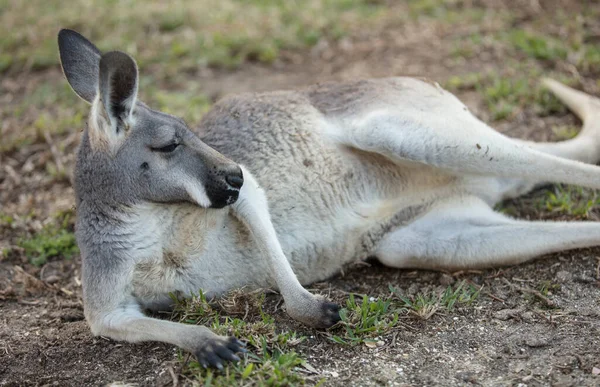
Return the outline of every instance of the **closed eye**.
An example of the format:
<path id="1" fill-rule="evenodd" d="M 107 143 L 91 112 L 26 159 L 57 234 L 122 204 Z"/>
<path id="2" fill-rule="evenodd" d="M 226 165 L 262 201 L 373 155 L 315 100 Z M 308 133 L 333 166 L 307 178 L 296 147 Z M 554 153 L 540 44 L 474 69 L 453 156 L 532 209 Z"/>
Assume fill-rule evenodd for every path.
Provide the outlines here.
<path id="1" fill-rule="evenodd" d="M 153 151 L 155 151 L 163 153 L 169 153 L 174 151 L 179 145 L 178 143 L 173 143 L 164 147 L 152 148 Z"/>

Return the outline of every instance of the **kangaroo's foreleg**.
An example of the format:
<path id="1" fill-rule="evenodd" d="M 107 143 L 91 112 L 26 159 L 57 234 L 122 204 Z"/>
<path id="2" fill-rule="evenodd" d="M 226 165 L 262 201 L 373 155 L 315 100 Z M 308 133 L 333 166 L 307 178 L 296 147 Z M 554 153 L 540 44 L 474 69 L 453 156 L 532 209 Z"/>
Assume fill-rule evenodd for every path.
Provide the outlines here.
<path id="1" fill-rule="evenodd" d="M 242 166 L 244 178 L 244 184 L 241 189 L 238 200 L 231 206 L 235 215 L 248 227 L 259 249 L 268 261 L 271 274 L 285 301 L 287 313 L 293 318 L 313 327 L 320 328 L 328 327 L 339 321 L 339 306 L 319 299 L 303 288 L 293 271 L 281 247 L 270 217 L 266 196 L 254 178 L 247 169 Z"/>
<path id="2" fill-rule="evenodd" d="M 225 361 L 235 361 L 239 360 L 236 353 L 245 351 L 244 344 L 233 337 L 219 336 L 206 327 L 190 325 L 152 318 L 143 314 L 139 304 L 136 300 L 127 290 L 128 286 L 126 282 L 128 269 L 125 265 L 126 259 L 122 260 L 116 258 L 111 260 L 111 264 L 99 265 L 95 262 L 84 261 L 83 273 L 86 278 L 84 282 L 84 291 L 85 315 L 93 334 L 131 342 L 152 341 L 159 341 L 175 345 L 194 354 L 201 365 L 222 368 Z"/>

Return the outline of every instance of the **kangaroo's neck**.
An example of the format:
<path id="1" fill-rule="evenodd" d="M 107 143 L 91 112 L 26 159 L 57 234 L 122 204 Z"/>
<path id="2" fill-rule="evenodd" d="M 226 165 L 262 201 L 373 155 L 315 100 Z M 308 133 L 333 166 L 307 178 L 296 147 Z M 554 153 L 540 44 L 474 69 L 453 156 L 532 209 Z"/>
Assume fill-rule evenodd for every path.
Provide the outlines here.
<path id="1" fill-rule="evenodd" d="M 80 214 L 78 210 L 78 239 L 82 244 L 92 247 L 109 246 L 118 246 L 121 251 L 140 260 L 158 258 L 166 256 L 180 259 L 201 254 L 211 242 L 228 217 L 228 210 L 205 209 L 189 204 L 160 204 L 146 203 L 124 207 L 90 206 L 82 205 Z"/>

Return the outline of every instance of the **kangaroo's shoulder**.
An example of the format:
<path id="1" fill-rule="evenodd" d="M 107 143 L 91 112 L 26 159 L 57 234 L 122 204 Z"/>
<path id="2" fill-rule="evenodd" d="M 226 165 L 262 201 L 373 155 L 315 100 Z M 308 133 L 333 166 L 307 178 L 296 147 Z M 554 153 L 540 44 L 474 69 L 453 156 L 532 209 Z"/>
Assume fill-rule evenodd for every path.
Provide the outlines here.
<path id="1" fill-rule="evenodd" d="M 267 92 L 249 92 L 226 96 L 217 102 L 201 121 L 201 133 L 210 132 L 215 129 L 222 130 L 225 125 L 237 131 L 242 130 L 247 130 L 260 125 L 264 127 L 270 123 L 293 119 L 312 114 L 310 100 L 301 90 L 282 90 Z"/>
<path id="2" fill-rule="evenodd" d="M 313 106 L 305 93 L 296 90 L 259 93 L 244 93 L 226 97 L 216 103 L 210 111 L 203 117 L 197 132 L 203 142 L 227 156 L 241 163 L 256 163 L 262 153 L 271 160 L 276 155 L 282 155 L 286 149 L 297 148 L 299 144 L 293 144 L 297 135 L 313 133 L 323 122 L 322 114 Z"/>

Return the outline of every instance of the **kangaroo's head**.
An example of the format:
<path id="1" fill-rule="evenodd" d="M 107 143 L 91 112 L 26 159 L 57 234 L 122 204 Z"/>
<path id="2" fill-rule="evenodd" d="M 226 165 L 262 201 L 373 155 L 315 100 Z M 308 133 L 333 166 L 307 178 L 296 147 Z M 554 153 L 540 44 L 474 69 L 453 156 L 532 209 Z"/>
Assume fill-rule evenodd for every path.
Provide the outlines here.
<path id="1" fill-rule="evenodd" d="M 77 158 L 76 177 L 76 189 L 79 199 L 97 201 L 107 200 L 112 204 L 133 204 L 139 202 L 172 203 L 191 202 L 205 208 L 221 208 L 236 201 L 243 182 L 242 172 L 239 166 L 202 142 L 179 118 L 154 110 L 137 100 L 138 86 L 138 71 L 136 63 L 129 55 L 118 51 L 102 53 L 84 37 L 72 30 L 61 30 L 58 36 L 59 51 L 64 74 L 76 94 L 91 105 L 91 110 Z"/>

